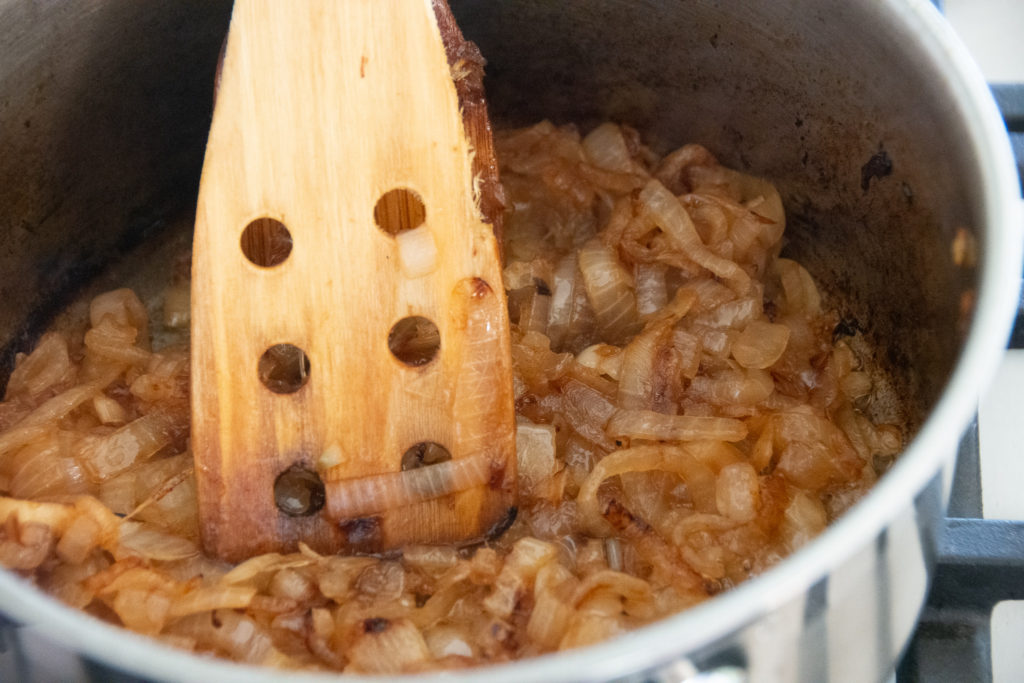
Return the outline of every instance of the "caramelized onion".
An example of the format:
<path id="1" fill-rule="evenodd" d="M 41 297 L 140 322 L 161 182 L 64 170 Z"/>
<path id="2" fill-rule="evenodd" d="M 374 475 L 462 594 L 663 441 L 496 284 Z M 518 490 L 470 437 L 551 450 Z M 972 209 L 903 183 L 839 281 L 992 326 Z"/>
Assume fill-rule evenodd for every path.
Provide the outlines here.
<path id="1" fill-rule="evenodd" d="M 647 410 L 619 410 L 611 418 L 606 428 L 607 433 L 614 438 L 623 438 L 664 441 L 740 441 L 747 437 L 747 428 L 741 420 L 731 418 L 669 415 Z"/>
<path id="2" fill-rule="evenodd" d="M 657 179 L 651 179 L 640 193 L 641 206 L 667 235 L 696 263 L 730 283 L 738 293 L 744 293 L 750 285 L 750 277 L 733 262 L 716 255 L 707 248 L 701 240 L 690 217 L 675 196 L 670 192 Z"/>
<path id="3" fill-rule="evenodd" d="M 410 470 L 354 479 L 326 481 L 327 493 L 326 513 L 335 520 L 363 517 L 389 509 L 406 506 L 468 489 L 486 483 L 491 477 L 490 457 L 485 454 L 442 462 Z"/>

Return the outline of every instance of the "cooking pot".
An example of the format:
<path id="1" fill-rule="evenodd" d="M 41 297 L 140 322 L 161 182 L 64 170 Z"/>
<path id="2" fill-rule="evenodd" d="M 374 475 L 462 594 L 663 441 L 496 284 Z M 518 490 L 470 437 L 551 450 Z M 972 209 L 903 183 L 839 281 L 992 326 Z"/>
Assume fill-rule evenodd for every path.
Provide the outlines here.
<path id="1" fill-rule="evenodd" d="M 799 681 L 878 680 L 892 672 L 925 598 L 958 438 L 1001 354 L 1015 306 L 1021 267 L 1021 216 L 1015 171 L 1003 127 L 983 79 L 935 9 L 926 0 L 796 0 L 752 2 L 623 0 L 452 0 L 458 22 L 489 60 L 487 85 L 494 120 L 506 126 L 547 118 L 586 125 L 608 119 L 630 123 L 660 152 L 691 140 L 706 145 L 726 164 L 773 179 L 785 200 L 789 220 L 786 253 L 810 269 L 848 329 L 863 331 L 890 378 L 873 397 L 872 412 L 907 425 L 909 446 L 873 491 L 815 541 L 756 579 L 683 613 L 601 645 L 468 673 L 444 674 L 445 681 L 485 675 L 489 681 L 738 679 Z M 112 281 L 132 267 L 111 265 L 127 253 L 138 259 L 155 249 L 194 206 L 211 106 L 214 67 L 230 14 L 230 3 L 201 0 L 149 4 L 122 0 L 58 3 L 0 0 L 0 339 L 3 373 L 56 313 L 96 281 Z M 185 654 L 61 606 L 12 573 L 0 572 L 0 610 L 23 628 L 89 658 L 151 679 L 278 680 L 281 675 Z"/>

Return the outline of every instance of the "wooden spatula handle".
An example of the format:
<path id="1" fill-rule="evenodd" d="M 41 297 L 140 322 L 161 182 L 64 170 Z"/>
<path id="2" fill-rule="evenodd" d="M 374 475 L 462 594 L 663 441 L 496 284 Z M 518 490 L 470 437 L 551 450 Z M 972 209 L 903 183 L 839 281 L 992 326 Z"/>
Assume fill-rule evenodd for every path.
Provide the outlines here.
<path id="1" fill-rule="evenodd" d="M 384 550 L 406 544 L 477 540 L 509 518 L 515 502 L 515 451 L 508 325 L 496 238 L 483 213 L 501 204 L 494 187 L 490 131 L 479 102 L 460 108 L 460 93 L 472 91 L 473 51 L 446 50 L 439 26 L 451 21 L 446 6 L 427 0 L 236 0 L 200 187 L 193 255 L 193 441 L 204 543 L 208 551 L 229 560 L 295 547 L 302 540 L 320 552 Z M 405 337 L 420 340 L 420 355 L 403 361 L 389 348 Z M 451 459 L 430 463 L 406 454 L 425 452 L 427 445 Z"/>

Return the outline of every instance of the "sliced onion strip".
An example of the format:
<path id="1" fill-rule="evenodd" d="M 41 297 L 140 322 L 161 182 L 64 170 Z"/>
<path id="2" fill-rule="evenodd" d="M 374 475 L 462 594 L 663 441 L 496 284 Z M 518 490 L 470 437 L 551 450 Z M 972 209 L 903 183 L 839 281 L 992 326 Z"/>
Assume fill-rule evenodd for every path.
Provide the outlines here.
<path id="1" fill-rule="evenodd" d="M 326 512 L 330 518 L 336 520 L 356 518 L 441 497 L 486 483 L 491 477 L 491 457 L 485 454 L 447 461 L 400 472 L 395 472 L 352 479 L 326 481 L 325 486 L 327 495 Z"/>
<path id="2" fill-rule="evenodd" d="M 606 428 L 607 434 L 613 438 L 624 438 L 667 441 L 696 441 L 701 440 L 734 442 L 743 440 L 747 434 L 747 429 L 743 422 L 737 419 L 718 417 L 684 416 L 668 415 L 648 410 L 618 410 L 612 417 Z"/>

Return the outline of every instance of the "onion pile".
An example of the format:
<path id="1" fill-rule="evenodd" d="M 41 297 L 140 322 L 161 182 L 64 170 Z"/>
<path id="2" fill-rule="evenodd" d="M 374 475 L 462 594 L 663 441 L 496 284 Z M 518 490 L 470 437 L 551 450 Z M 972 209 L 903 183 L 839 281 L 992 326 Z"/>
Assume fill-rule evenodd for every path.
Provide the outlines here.
<path id="1" fill-rule="evenodd" d="M 779 194 L 767 181 L 724 168 L 701 146 L 689 145 L 658 159 L 630 128 L 605 123 L 581 138 L 576 129 L 544 123 L 495 138 L 511 212 L 506 221 L 504 273 L 512 323 L 520 500 L 518 518 L 501 537 L 472 548 L 414 546 L 392 556 L 323 556 L 302 545 L 298 553 L 260 555 L 234 567 L 204 556 L 200 549 L 188 419 L 187 280 L 172 282 L 159 316 L 125 288 L 93 299 L 87 324 L 76 333 L 48 332 L 30 354 L 19 356 L 0 407 L 0 562 L 73 607 L 181 648 L 268 666 L 386 674 L 481 665 L 592 644 L 686 608 L 763 571 L 813 537 L 868 489 L 904 441 L 900 427 L 873 423 L 866 415 L 877 371 L 854 351 L 862 341 L 843 336 L 807 270 L 779 254 L 785 219 Z M 373 508 L 375 492 L 349 501 L 358 511 Z M 166 344 L 152 348 L 152 331 Z"/>

